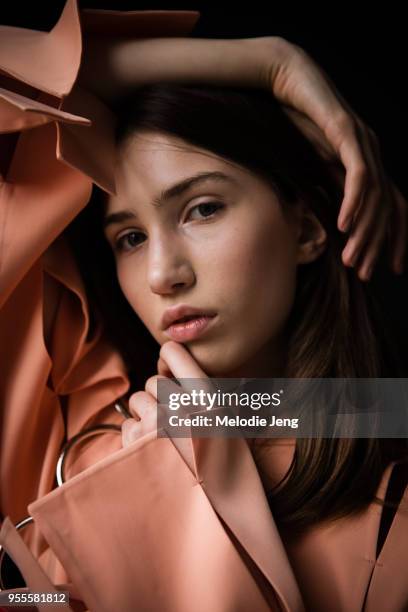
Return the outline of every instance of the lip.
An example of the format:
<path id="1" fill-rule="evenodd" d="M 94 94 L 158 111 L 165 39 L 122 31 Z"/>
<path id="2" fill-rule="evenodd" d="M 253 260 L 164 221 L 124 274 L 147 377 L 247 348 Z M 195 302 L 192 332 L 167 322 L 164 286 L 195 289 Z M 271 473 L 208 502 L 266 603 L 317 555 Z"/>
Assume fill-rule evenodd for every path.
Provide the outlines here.
<path id="1" fill-rule="evenodd" d="M 201 309 L 190 306 L 186 304 L 180 304 L 169 308 L 165 311 L 161 321 L 161 326 L 162 330 L 165 330 L 174 324 L 178 320 L 186 316 L 192 316 L 197 315 L 197 317 L 212 317 L 216 315 L 216 312 L 205 309 Z"/>
<path id="2" fill-rule="evenodd" d="M 171 340 L 180 342 L 185 341 L 193 340 L 200 336 L 204 333 L 217 317 L 214 315 L 211 316 L 207 315 L 196 315 L 198 316 L 190 321 L 182 323 L 175 323 L 169 326 L 164 332 Z"/>

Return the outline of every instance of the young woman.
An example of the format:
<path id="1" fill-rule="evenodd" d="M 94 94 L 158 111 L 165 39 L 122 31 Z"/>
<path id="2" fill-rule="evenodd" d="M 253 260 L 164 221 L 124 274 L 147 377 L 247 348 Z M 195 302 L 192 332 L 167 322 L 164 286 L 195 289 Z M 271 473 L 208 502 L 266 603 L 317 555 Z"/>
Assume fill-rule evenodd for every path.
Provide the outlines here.
<path id="1" fill-rule="evenodd" d="M 2 67 L 2 83 L 6 88 L 1 101 L 3 139 L 2 158 L 2 283 L 1 322 L 2 346 L 8 346 L 2 366 L 2 404 L 1 491 L 1 514 L 16 523 L 30 513 L 30 502 L 56 500 L 55 511 L 65 511 L 69 506 L 53 493 L 55 466 L 62 444 L 84 428 L 120 418 L 112 414 L 114 400 L 126 394 L 139 359 L 129 369 L 89 307 L 82 281 L 63 230 L 88 202 L 92 181 L 112 192 L 111 114 L 101 103 L 73 86 L 79 73 L 81 33 L 75 1 L 68 1 L 60 20 L 50 35 L 3 27 L 0 38 L 2 53 L 8 63 Z M 277 98 L 307 114 L 321 129 L 291 113 L 298 126 L 328 155 L 339 157 L 347 171 L 341 222 L 348 218 L 353 227 L 343 261 L 357 256 L 359 277 L 367 279 L 391 220 L 395 229 L 394 270 L 401 269 L 405 246 L 406 202 L 385 177 L 371 131 L 356 117 L 305 53 L 282 40 L 212 41 L 165 37 L 187 33 L 197 16 L 190 13 L 169 14 L 165 27 L 160 15 L 150 14 L 140 27 L 138 14 L 110 15 L 104 20 L 113 44 L 99 38 L 86 48 L 80 82 L 109 102 L 115 91 L 122 93 L 131 86 L 161 78 L 169 80 L 219 82 L 272 88 Z M 70 468 L 70 476 L 92 466 L 99 460 L 118 448 L 118 439 L 103 437 L 81 450 Z M 56 563 L 53 551 L 43 541 L 31 541 L 31 549 L 55 581 L 76 573 L 62 553 L 63 568 Z M 111 513 L 102 512 L 106 499 L 92 507 L 88 491 L 76 499 L 88 502 L 79 515 L 84 519 L 94 514 L 96 534 L 102 533 L 98 520 L 110 521 Z M 247 590 L 243 604 L 251 594 L 259 598 L 257 583 L 244 572 L 243 560 L 234 557 L 234 564 Z M 82 27 L 92 33 L 103 33 L 103 15 L 83 15 Z M 214 528 L 210 533 L 232 551 L 213 515 L 207 515 Z M 101 80 L 94 63 L 103 46 L 107 63 L 97 65 L 106 78 Z M 135 603 L 127 581 L 126 605 L 117 604 L 118 609 L 131 609 Z M 180 468 L 189 464 L 189 448 L 180 448 Z M 115 609 L 115 602 L 92 602 L 92 609 Z M 294 589 L 295 584 L 282 557 L 281 569 Z M 92 542 L 88 537 L 68 537 L 65 543 Z M 89 545 L 92 565 L 104 559 Z M 256 471 L 240 483 L 256 487 Z M 60 490 L 65 494 L 77 491 L 72 484 L 84 485 L 81 479 Z M 257 515 L 262 516 L 263 499 L 258 489 Z M 176 374 L 171 356 L 163 354 L 167 367 Z M 156 447 L 172 453 L 173 446 L 157 441 Z M 154 554 L 154 543 L 146 541 L 145 554 Z M 264 514 L 265 528 L 271 533 L 270 514 Z M 33 508 L 38 526 L 42 524 L 41 510 Z M 155 513 L 147 498 L 142 512 Z M 132 26 L 144 39 L 132 41 Z M 247 460 L 244 446 L 237 467 Z M 252 548 L 253 555 L 258 558 L 263 546 Z M 177 581 L 169 578 L 168 587 L 177 589 Z M 52 519 L 47 516 L 45 531 L 52 528 Z M 147 600 L 153 583 L 145 582 Z M 94 127 L 85 127 L 88 116 L 94 120 Z M 119 503 L 119 513 L 133 505 Z M 239 600 L 239 592 L 231 589 L 231 598 Z M 124 38 L 114 39 L 114 26 Z M 81 582 L 81 593 L 87 601 L 86 588 Z M 86 576 L 81 565 L 78 582 Z M 169 489 L 168 504 L 176 500 Z M 91 580 L 103 576 L 94 571 Z M 143 385 L 141 368 L 137 381 Z M 159 602 L 180 600 L 166 597 Z M 105 82 L 106 92 L 97 90 Z M 135 444 L 128 455 L 135 456 Z M 171 462 L 162 463 L 171 471 Z M 142 454 L 151 452 L 148 444 Z M 47 62 L 47 71 L 40 69 Z"/>
<path id="2" fill-rule="evenodd" d="M 116 195 L 95 194 L 94 200 L 69 228 L 69 237 L 90 294 L 91 312 L 102 314 L 111 338 L 123 356 L 135 389 L 145 387 L 131 396 L 129 406 L 135 418 L 124 421 L 122 430 L 124 447 L 156 433 L 157 379 L 168 377 L 203 379 L 209 377 L 377 378 L 400 375 L 370 291 L 340 260 L 345 238 L 335 227 L 342 191 L 334 175 L 266 93 L 245 90 L 155 85 L 143 88 L 119 109 Z M 408 506 L 406 496 L 408 447 L 405 439 L 342 438 L 253 440 L 250 446 L 272 513 L 271 520 L 277 524 L 307 610 L 362 610 L 366 601 L 387 604 L 388 588 L 398 594 L 388 610 L 403 610 L 408 602 L 400 547 L 408 544 L 395 541 L 398 521 L 408 521 Z M 401 566 L 385 583 L 376 578 L 367 558 L 391 571 L 390 556 Z M 398 485 L 383 510 L 383 487 L 390 481 L 391 468 Z M 196 319 L 183 325 L 169 322 L 189 313 L 186 308 L 195 308 Z M 228 471 L 221 483 L 228 498 Z M 154 579 L 147 569 L 142 579 Z M 242 516 L 243 523 L 257 517 Z M 388 534 L 397 507 L 397 518 Z M 179 609 L 172 600 L 168 609 Z"/>

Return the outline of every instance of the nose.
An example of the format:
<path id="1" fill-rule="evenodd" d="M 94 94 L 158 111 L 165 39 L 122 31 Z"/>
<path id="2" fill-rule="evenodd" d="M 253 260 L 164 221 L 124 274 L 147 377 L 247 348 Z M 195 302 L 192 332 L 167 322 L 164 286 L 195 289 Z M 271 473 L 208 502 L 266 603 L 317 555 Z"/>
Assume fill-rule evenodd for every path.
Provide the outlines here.
<path id="1" fill-rule="evenodd" d="M 148 282 L 152 292 L 158 294 L 168 294 L 180 289 L 189 287 L 193 285 L 195 281 L 195 276 L 192 263 L 189 257 L 180 245 L 175 237 L 170 236 L 167 240 L 162 238 L 150 243 L 151 249 L 149 254 L 148 273 Z"/>

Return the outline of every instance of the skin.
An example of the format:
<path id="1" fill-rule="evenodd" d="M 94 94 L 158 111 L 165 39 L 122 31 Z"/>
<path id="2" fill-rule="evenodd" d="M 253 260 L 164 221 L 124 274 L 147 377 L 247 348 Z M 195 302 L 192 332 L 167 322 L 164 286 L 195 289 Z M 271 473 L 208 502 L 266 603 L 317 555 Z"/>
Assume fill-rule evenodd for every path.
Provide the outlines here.
<path id="1" fill-rule="evenodd" d="M 129 218 L 108 224 L 104 233 L 115 255 L 119 283 L 124 294 L 135 312 L 161 346 L 161 372 L 184 377 L 192 376 L 245 377 L 282 376 L 285 356 L 285 325 L 294 301 L 297 267 L 316 259 L 325 248 L 326 234 L 316 218 L 300 204 L 288 212 L 267 183 L 247 169 L 174 137 L 158 133 L 135 133 L 123 144 L 116 169 L 117 195 L 108 198 L 106 217 L 124 210 L 129 211 Z M 216 311 L 217 317 L 203 336 L 181 344 L 171 341 L 159 325 L 166 307 L 181 303 Z M 203 172 L 219 172 L 228 176 L 229 180 L 210 179 L 190 187 L 188 191 L 163 202 L 159 208 L 151 204 L 169 187 L 187 178 Z M 148 379 L 146 391 L 133 394 L 129 407 L 138 417 L 154 398 L 154 380 Z M 162 349 L 169 344 L 165 357 Z"/>

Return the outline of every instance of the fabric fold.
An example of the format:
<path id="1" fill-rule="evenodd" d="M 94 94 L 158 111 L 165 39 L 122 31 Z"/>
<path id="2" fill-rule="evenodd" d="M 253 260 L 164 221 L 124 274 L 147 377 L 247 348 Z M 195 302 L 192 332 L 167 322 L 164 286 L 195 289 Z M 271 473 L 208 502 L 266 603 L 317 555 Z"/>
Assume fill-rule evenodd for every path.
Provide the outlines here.
<path id="1" fill-rule="evenodd" d="M 16 563 L 18 562 L 18 566 L 25 580 L 26 584 L 32 592 L 37 592 L 50 593 L 56 595 L 59 591 L 49 579 L 26 546 L 8 517 L 6 517 L 0 531 L 0 543 Z M 57 605 L 38 603 L 35 608 L 42 612 L 46 612 L 52 610 L 65 610 L 69 612 L 73 609 L 66 603 L 63 602 Z"/>
<path id="2" fill-rule="evenodd" d="M 178 11 L 148 10 L 142 11 L 86 10 L 79 13 L 76 0 L 67 0 L 59 19 L 51 31 L 45 32 L 0 25 L 0 87 L 0 132 L 4 133 L 28 129 L 56 121 L 58 126 L 57 159 L 81 171 L 103 189 L 114 194 L 113 163 L 114 139 L 113 135 L 114 115 L 104 103 L 88 92 L 73 89 L 79 73 L 84 36 L 125 37 L 184 36 L 191 32 L 200 15 L 197 11 Z M 56 107 L 43 103 L 38 99 L 45 94 L 55 97 Z M 23 96 L 19 91 L 23 85 L 32 95 Z M 66 110 L 74 106 L 78 109 L 76 114 Z M 83 131 L 93 123 L 97 122 L 94 129 Z"/>
<path id="3" fill-rule="evenodd" d="M 52 121 L 60 121 L 66 123 L 71 123 L 83 126 L 87 126 L 91 124 L 90 119 L 59 110 L 51 106 L 0 87 L 0 133 L 5 133 L 19 131 L 39 126 Z"/>
<path id="4" fill-rule="evenodd" d="M 60 17 L 53 29 L 49 32 L 6 26 L 0 26 L 0 70 L 16 79 L 24 82 L 38 89 L 58 97 L 63 97 L 71 91 L 78 74 L 81 59 L 82 47 L 82 40 L 78 8 L 76 0 L 67 0 Z"/>
<path id="5" fill-rule="evenodd" d="M 64 566 L 89 609 L 102 612 L 114 609 L 163 610 L 170 612 L 186 612 L 191 610 L 191 594 L 194 593 L 194 607 L 196 611 L 233 612 L 282 610 L 273 588 L 258 585 L 259 578 L 244 561 L 204 490 L 205 483 L 199 483 L 182 455 L 182 445 L 177 448 L 169 437 L 156 438 L 153 431 L 128 447 L 117 452 L 73 478 L 58 489 L 30 505 L 29 510 L 37 525 Z M 242 500 L 250 491 L 251 483 L 247 480 L 233 483 L 232 488 L 238 487 Z M 225 482 L 224 495 L 231 495 L 231 487 Z M 300 606 L 291 608 L 292 612 L 304 609 Z M 104 512 L 97 511 L 103 506 Z"/>
<path id="6" fill-rule="evenodd" d="M 217 512 L 222 518 L 279 595 L 282 608 L 288 612 L 303 610 L 302 598 L 289 562 L 280 536 L 270 511 L 260 477 L 247 443 L 244 438 L 214 438 L 193 439 L 193 445 L 198 477 L 206 494 Z M 250 518 L 256 516 L 256 521 Z"/>
<path id="7" fill-rule="evenodd" d="M 156 11 L 124 13 L 97 11 L 84 17 L 82 25 L 76 0 L 67 0 L 58 22 L 49 33 L 0 25 L 0 133 L 2 172 L 0 183 L 0 343 L 8 349 L 1 356 L 0 398 L 2 413 L 2 428 L 0 434 L 1 514 L 16 522 L 26 517 L 28 504 L 50 492 L 55 485 L 55 466 L 64 440 L 78 433 L 82 428 L 119 420 L 112 403 L 128 391 L 129 382 L 122 358 L 106 338 L 100 324 L 89 338 L 89 309 L 80 271 L 71 250 L 65 246 L 64 230 L 89 201 L 93 182 L 107 191 L 113 191 L 114 117 L 105 104 L 77 87 L 83 38 L 98 32 L 107 37 L 128 36 L 187 35 L 200 15 L 193 11 Z M 104 455 L 117 451 L 119 440 L 111 436 L 105 443 L 99 438 L 76 450 L 70 462 L 70 474 L 87 468 Z M 45 543 L 35 530 L 28 530 L 20 535 L 36 556 L 46 557 Z"/>

